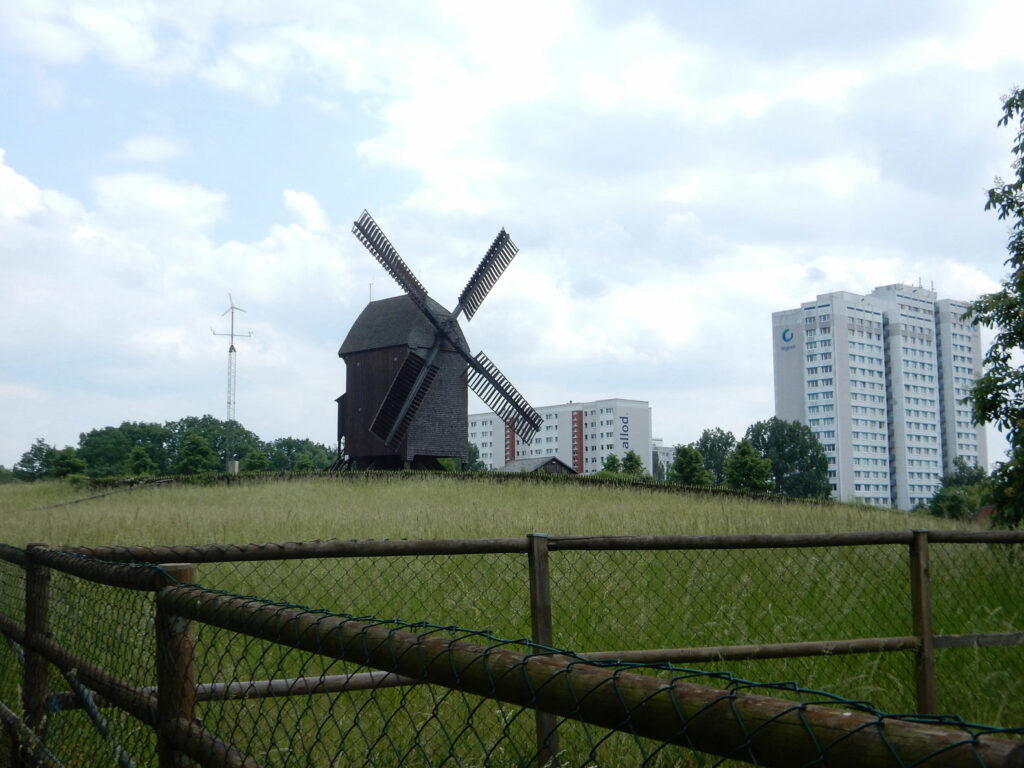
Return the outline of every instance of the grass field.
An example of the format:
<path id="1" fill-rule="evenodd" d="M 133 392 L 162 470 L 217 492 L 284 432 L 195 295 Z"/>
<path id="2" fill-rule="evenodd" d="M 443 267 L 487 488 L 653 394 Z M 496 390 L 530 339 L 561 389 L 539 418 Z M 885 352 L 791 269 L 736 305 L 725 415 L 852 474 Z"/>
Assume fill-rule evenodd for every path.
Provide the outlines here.
<path id="1" fill-rule="evenodd" d="M 852 505 L 786 503 L 736 497 L 526 482 L 465 482 L 439 477 L 388 477 L 364 481 L 317 478 L 207 486 L 180 485 L 127 491 L 77 503 L 88 492 L 58 483 L 0 486 L 0 541 L 20 546 L 37 540 L 56 545 L 247 543 L 332 539 L 403 539 L 519 537 L 533 531 L 553 535 L 681 535 L 822 532 L 967 527 L 938 519 Z M 852 638 L 911 634 L 906 546 L 781 550 L 551 553 L 555 645 L 580 651 Z M 529 635 L 526 556 L 509 554 L 444 557 L 364 558 L 200 565 L 199 580 L 205 586 L 347 613 L 491 630 L 502 638 Z M 1019 594 L 1019 551 L 1009 547 L 934 545 L 932 570 L 935 629 L 938 633 L 1018 631 L 1024 627 L 1024 603 Z M 704 665 L 699 667 L 762 682 L 790 680 L 898 712 L 913 709 L 912 657 L 908 652 Z M 940 707 L 969 721 L 1009 727 L 1024 727 L 1024 647 L 945 651 L 938 655 Z M 200 664 L 200 679 L 240 677 L 272 677 L 310 667 L 310 659 L 220 637 Z M 205 713 L 207 721 L 229 730 L 236 710 L 251 722 L 268 719 L 266 754 L 298 724 L 271 707 L 234 703 Z M 393 734 L 360 736 L 370 741 L 398 738 Z M 398 700 L 420 693 L 394 692 L 386 696 Z M 452 698 L 440 710 L 466 706 Z M 513 730 L 529 733 L 531 725 L 523 720 Z M 441 728 L 439 717 L 431 717 L 429 728 Z M 96 633 L 76 630 L 77 636 L 95 638 Z"/>
<path id="2" fill-rule="evenodd" d="M 322 539 L 394 539 L 506 537 L 541 531 L 550 535 L 683 535 L 852 531 L 963 527 L 948 520 L 859 506 L 780 503 L 722 495 L 674 494 L 622 488 L 565 486 L 557 484 L 463 482 L 436 476 L 419 479 L 384 479 L 368 482 L 345 482 L 326 477 L 291 481 L 208 486 L 182 485 L 133 490 L 66 506 L 55 506 L 88 496 L 89 492 L 58 482 L 0 485 L 0 513 L 6 542 L 17 545 L 43 540 L 53 545 L 230 543 Z"/>

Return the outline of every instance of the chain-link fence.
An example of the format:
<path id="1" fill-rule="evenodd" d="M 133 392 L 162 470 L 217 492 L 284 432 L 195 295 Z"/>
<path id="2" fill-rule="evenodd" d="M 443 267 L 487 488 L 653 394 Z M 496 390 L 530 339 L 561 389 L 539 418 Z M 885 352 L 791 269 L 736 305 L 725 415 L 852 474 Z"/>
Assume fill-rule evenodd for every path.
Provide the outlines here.
<path id="1" fill-rule="evenodd" d="M 771 765 L 1012 765 L 1024 748 L 1012 740 L 1024 734 L 1024 607 L 1016 580 L 1024 550 L 1024 533 L 898 532 L 802 536 L 609 538 L 582 537 L 423 542 L 314 542 L 274 545 L 23 550 L 0 545 L 0 690 L 0 765 L 179 765 L 182 753 L 201 765 L 701 765 L 733 760 Z M 795 680 L 801 683 L 752 684 L 745 680 Z M 395 618 L 424 617 L 432 623 L 410 624 Z M 992 722 L 998 729 L 963 725 L 970 721 Z M 190 565 L 117 565 L 115 561 Z M 900 718 L 881 711 L 923 713 Z"/>

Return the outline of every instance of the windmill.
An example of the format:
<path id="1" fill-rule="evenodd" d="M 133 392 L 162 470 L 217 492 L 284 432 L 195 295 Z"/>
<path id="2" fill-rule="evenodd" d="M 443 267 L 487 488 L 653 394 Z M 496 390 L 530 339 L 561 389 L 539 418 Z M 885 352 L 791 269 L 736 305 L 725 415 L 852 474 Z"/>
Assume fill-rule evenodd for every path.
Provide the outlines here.
<path id="1" fill-rule="evenodd" d="M 530 442 L 543 420 L 483 351 L 473 356 L 457 321 L 462 313 L 470 320 L 519 250 L 502 228 L 461 293 L 454 310 L 449 311 L 434 301 L 366 210 L 353 225 L 353 233 L 403 289 L 403 296 L 370 302 L 355 321 L 338 353 L 346 362 L 346 394 L 339 398 L 338 426 L 339 446 L 343 437 L 349 465 L 358 468 L 440 467 L 437 458 L 454 457 L 466 462 L 468 389 L 472 389 L 523 441 Z"/>

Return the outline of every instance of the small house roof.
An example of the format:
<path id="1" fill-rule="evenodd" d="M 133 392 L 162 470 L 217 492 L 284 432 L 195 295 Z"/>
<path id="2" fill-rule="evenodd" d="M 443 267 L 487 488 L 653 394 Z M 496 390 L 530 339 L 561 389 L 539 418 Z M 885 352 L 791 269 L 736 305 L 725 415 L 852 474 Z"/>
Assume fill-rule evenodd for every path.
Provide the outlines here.
<path id="1" fill-rule="evenodd" d="M 436 328 L 409 296 L 404 295 L 370 302 L 359 315 L 341 345 L 338 354 L 342 357 L 352 353 L 406 346 L 415 349 L 428 350 L 434 343 Z M 437 323 L 441 324 L 451 319 L 451 313 L 431 298 L 427 297 L 427 308 Z M 469 347 L 459 326 L 455 323 L 451 334 L 465 353 L 470 354 Z M 442 350 L 455 351 L 447 341 L 442 346 Z"/>
<path id="2" fill-rule="evenodd" d="M 577 474 L 575 470 L 563 461 L 554 456 L 545 456 L 530 458 L 513 460 L 508 462 L 502 467 L 498 467 L 494 471 L 511 473 L 524 472 L 534 472 L 551 463 L 556 464 L 567 470 L 572 474 Z"/>

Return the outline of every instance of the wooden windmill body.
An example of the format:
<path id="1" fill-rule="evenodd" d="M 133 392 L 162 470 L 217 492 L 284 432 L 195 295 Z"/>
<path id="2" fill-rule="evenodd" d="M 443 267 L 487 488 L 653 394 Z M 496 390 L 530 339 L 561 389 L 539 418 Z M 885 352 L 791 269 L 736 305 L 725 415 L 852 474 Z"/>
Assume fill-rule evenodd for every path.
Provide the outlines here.
<path id="1" fill-rule="evenodd" d="M 356 320 L 338 351 L 346 365 L 346 393 L 338 399 L 338 426 L 339 446 L 344 441 L 344 456 L 338 462 L 356 469 L 440 468 L 439 458 L 453 458 L 463 465 L 467 462 L 468 416 L 468 392 L 470 388 L 526 441 L 530 441 L 543 420 L 482 351 L 473 357 L 456 319 L 462 312 L 471 317 L 518 250 L 502 229 L 460 296 L 455 310 L 451 313 L 431 298 L 366 211 L 352 230 L 405 291 L 405 295 L 369 303 Z"/>

